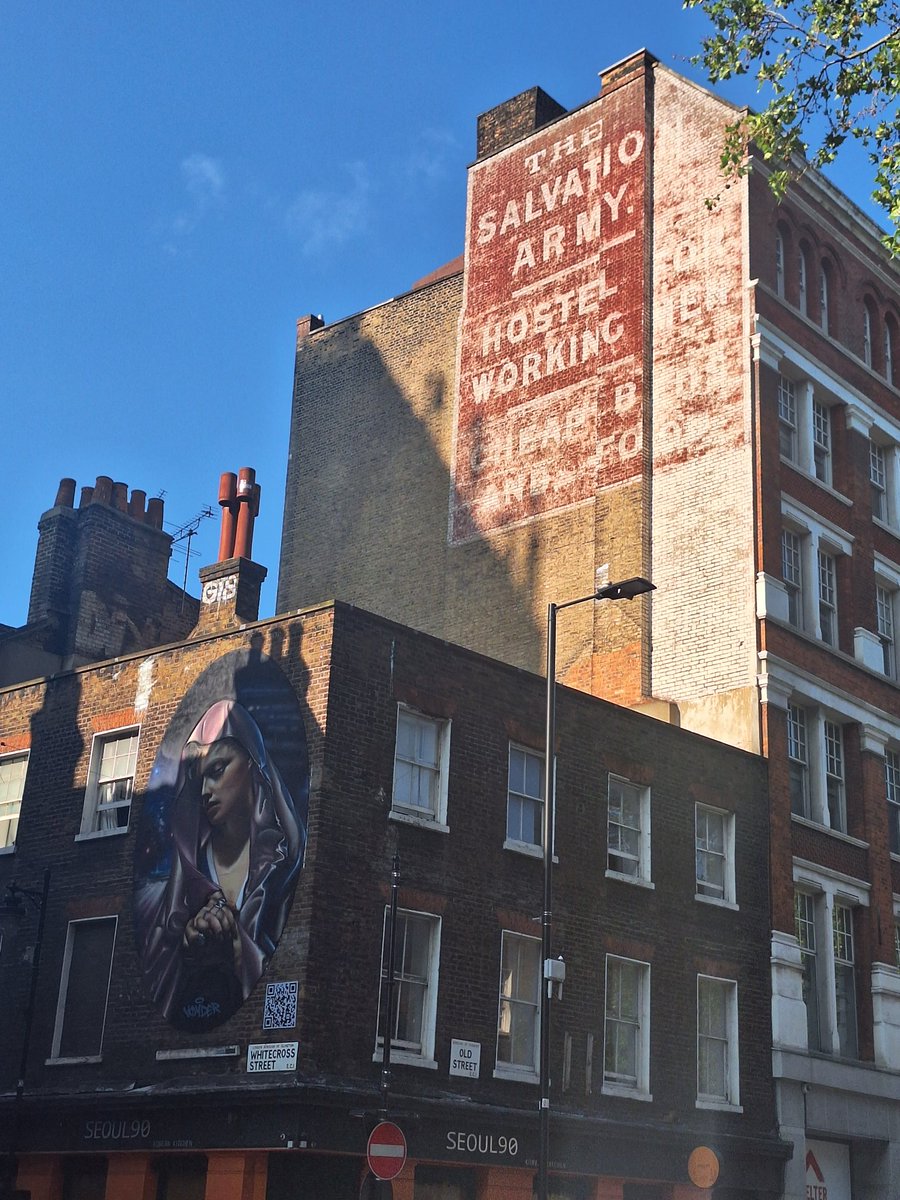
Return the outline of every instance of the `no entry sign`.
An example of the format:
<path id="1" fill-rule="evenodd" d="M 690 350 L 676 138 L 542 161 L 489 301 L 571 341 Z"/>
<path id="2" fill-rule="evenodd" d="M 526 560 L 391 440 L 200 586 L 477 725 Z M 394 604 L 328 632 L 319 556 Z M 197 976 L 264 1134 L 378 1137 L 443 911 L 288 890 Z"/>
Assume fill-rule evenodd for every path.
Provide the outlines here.
<path id="1" fill-rule="evenodd" d="M 367 1160 L 370 1171 L 380 1180 L 391 1180 L 402 1170 L 407 1158 L 407 1146 L 405 1137 L 401 1129 L 395 1123 L 384 1121 L 378 1124 L 369 1136 L 367 1147 Z"/>

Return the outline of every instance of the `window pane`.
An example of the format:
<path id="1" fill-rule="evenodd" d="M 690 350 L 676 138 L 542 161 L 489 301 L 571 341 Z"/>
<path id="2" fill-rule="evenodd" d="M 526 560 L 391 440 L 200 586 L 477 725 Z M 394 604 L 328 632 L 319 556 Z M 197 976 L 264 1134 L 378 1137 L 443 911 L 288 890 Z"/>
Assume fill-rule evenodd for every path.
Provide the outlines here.
<path id="1" fill-rule="evenodd" d="M 728 1001 L 731 985 L 723 981 L 701 978 L 698 982 L 698 1094 L 723 1100 L 729 1100 L 728 1059 Z"/>
<path id="2" fill-rule="evenodd" d="M 440 785 L 441 722 L 400 710 L 398 714 L 397 737 L 394 772 L 393 804 L 398 807 L 412 809 L 418 814 L 433 818 L 437 816 Z"/>
<path id="3" fill-rule="evenodd" d="M 536 1058 L 538 1027 L 540 945 L 537 940 L 504 932 L 502 941 L 500 999 L 499 1004 L 497 1062 L 532 1070 L 536 1069 Z"/>
<path id="4" fill-rule="evenodd" d="M 21 807 L 28 757 L 25 755 L 0 759 L 0 848 L 15 844 Z"/>
<path id="5" fill-rule="evenodd" d="M 885 758 L 885 781 L 888 809 L 890 836 L 890 848 L 892 853 L 900 854 L 900 755 L 893 751 L 886 751 Z"/>
<path id="6" fill-rule="evenodd" d="M 607 958 L 607 973 L 605 1029 L 604 1075 L 607 1081 L 633 1087 L 638 1086 L 642 1067 L 641 1018 L 643 1001 L 642 994 L 644 964 L 613 958 Z"/>
<path id="7" fill-rule="evenodd" d="M 510 745 L 509 758 L 507 811 L 507 839 L 534 845 L 542 845 L 542 838 L 544 778 L 544 756 Z"/>
<path id="8" fill-rule="evenodd" d="M 100 1054 L 115 928 L 115 919 L 103 919 L 70 924 L 71 951 L 65 989 L 64 1010 L 57 1057 L 92 1057 Z"/>
<path id="9" fill-rule="evenodd" d="M 806 1009 L 808 1046 L 810 1050 L 819 1051 L 821 1047 L 819 1016 L 815 921 L 815 900 L 810 894 L 796 891 L 794 899 L 795 911 L 795 932 L 800 944 L 803 969 L 802 996 Z"/>
<path id="10" fill-rule="evenodd" d="M 608 849 L 608 868 L 617 872 L 633 877 L 642 874 L 642 788 L 611 776 L 609 782 Z"/>
<path id="11" fill-rule="evenodd" d="M 428 988 L 430 981 L 432 942 L 435 924 L 431 917 L 398 910 L 396 926 L 394 964 L 394 983 L 391 1018 L 391 1042 L 399 1048 L 417 1053 L 423 1053 Z M 387 963 L 390 941 L 390 909 L 385 912 L 384 936 L 382 958 L 382 988 L 387 977 Z M 383 1037 L 381 1030 L 383 995 L 379 1007 L 379 1038 Z"/>

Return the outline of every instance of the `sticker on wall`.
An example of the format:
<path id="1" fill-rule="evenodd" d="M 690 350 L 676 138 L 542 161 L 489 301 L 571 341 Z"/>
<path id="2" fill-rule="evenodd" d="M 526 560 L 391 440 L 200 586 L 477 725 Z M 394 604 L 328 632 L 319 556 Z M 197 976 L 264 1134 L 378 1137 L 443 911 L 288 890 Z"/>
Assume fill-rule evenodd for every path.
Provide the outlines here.
<path id="1" fill-rule="evenodd" d="M 187 1031 L 206 1031 L 226 1021 L 247 999 L 275 952 L 289 914 L 303 860 L 308 810 L 309 772 L 306 737 L 298 700 L 287 678 L 274 661 L 256 651 L 239 651 L 223 656 L 204 671 L 184 697 L 164 735 L 153 766 L 137 832 L 134 866 L 134 908 L 136 944 L 150 995 L 170 1024 Z"/>
<path id="2" fill-rule="evenodd" d="M 296 981 L 270 983 L 266 985 L 263 1026 L 264 1029 L 287 1029 L 296 1027 L 297 1013 L 298 983 Z"/>

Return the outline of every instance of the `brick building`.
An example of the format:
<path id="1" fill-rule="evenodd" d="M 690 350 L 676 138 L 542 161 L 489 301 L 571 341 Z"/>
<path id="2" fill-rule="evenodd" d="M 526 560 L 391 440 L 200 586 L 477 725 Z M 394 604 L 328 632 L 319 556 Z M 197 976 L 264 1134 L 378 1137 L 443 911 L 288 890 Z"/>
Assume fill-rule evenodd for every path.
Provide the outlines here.
<path id="1" fill-rule="evenodd" d="M 0 1071 L 0 1151 L 17 1153 L 18 1185 L 36 1200 L 283 1200 L 301 1195 L 356 1199 L 364 1172 L 367 1137 L 380 1110 L 383 949 L 395 854 L 400 871 L 389 1113 L 405 1130 L 410 1159 L 393 1185 L 396 1200 L 530 1200 L 537 1152 L 537 1059 L 544 680 L 339 602 L 255 622 L 262 568 L 238 554 L 204 570 L 199 622 L 185 639 L 0 688 L 0 768 L 19 763 L 24 784 L 0 861 L 0 888 L 21 901 L 19 914 L 2 913 Z M 765 762 L 757 756 L 571 689 L 560 689 L 557 726 L 558 816 L 554 949 L 568 964 L 563 992 L 554 1002 L 553 1195 L 576 1200 L 687 1200 L 713 1194 L 690 1183 L 691 1154 L 719 1165 L 716 1197 L 768 1200 L 778 1195 L 788 1147 L 776 1137 L 771 1055 Z M 240 887 L 225 839 L 240 796 L 251 811 Z M 224 776 L 244 770 L 228 797 Z"/>
<path id="2" fill-rule="evenodd" d="M 40 516 L 39 538 L 26 625 L 17 628 L 0 625 L 0 684 L 7 684 L 185 637 L 196 624 L 199 603 L 167 578 L 173 538 L 163 530 L 164 500 L 134 488 L 129 496 L 128 485 L 100 475 L 93 486 L 82 487 L 78 508 L 74 506 L 76 480 L 62 479 L 53 507 Z"/>
<path id="3" fill-rule="evenodd" d="M 541 670 L 545 605 L 585 594 L 605 562 L 613 578 L 647 575 L 659 590 L 631 607 L 581 606 L 559 625 L 560 673 L 566 682 L 768 757 L 774 1053 L 781 1132 L 795 1145 L 783 1194 L 801 1200 L 810 1186 L 859 1200 L 900 1195 L 900 718 L 896 629 L 900 628 L 900 280 L 874 225 L 822 177 L 808 171 L 778 206 L 768 188 L 765 163 L 725 190 L 718 171 L 723 128 L 735 112 L 721 100 L 641 53 L 603 72 L 600 96 L 567 113 L 536 88 L 481 116 L 469 184 L 464 258 L 396 299 L 334 324 L 300 320 L 279 598 L 282 611 L 330 594 L 520 667 Z"/>

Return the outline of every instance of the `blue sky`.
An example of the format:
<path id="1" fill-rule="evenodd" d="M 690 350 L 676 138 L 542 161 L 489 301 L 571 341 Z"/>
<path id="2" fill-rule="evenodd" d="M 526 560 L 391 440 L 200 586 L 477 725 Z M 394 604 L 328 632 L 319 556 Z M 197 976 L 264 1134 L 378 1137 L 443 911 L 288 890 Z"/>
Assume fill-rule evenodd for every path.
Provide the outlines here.
<path id="1" fill-rule="evenodd" d="M 597 72 L 643 46 L 676 70 L 701 79 L 688 62 L 706 26 L 701 14 L 683 12 L 676 0 L 641 0 L 625 7 L 598 0 L 458 1 L 454 4 L 340 2 L 120 0 L 3 0 L 0 10 L 0 393 L 5 510 L 0 622 L 16 625 L 25 621 L 39 514 L 52 505 L 60 477 L 73 476 L 80 487 L 102 473 L 164 498 L 168 527 L 182 525 L 211 505 L 216 515 L 200 524 L 188 586 L 197 595 L 196 568 L 216 558 L 218 536 L 217 488 L 220 472 L 253 465 L 263 491 L 253 557 L 269 567 L 261 615 L 274 611 L 297 316 L 313 311 L 332 321 L 387 299 L 462 251 L 466 177 L 479 113 L 537 83 L 568 109 L 597 94 Z M 860 205 L 866 204 L 869 175 L 858 167 L 832 176 Z M 745 80 L 728 98 L 753 103 L 753 85 Z M 185 559 L 178 557 L 169 574 L 180 582 Z"/>

